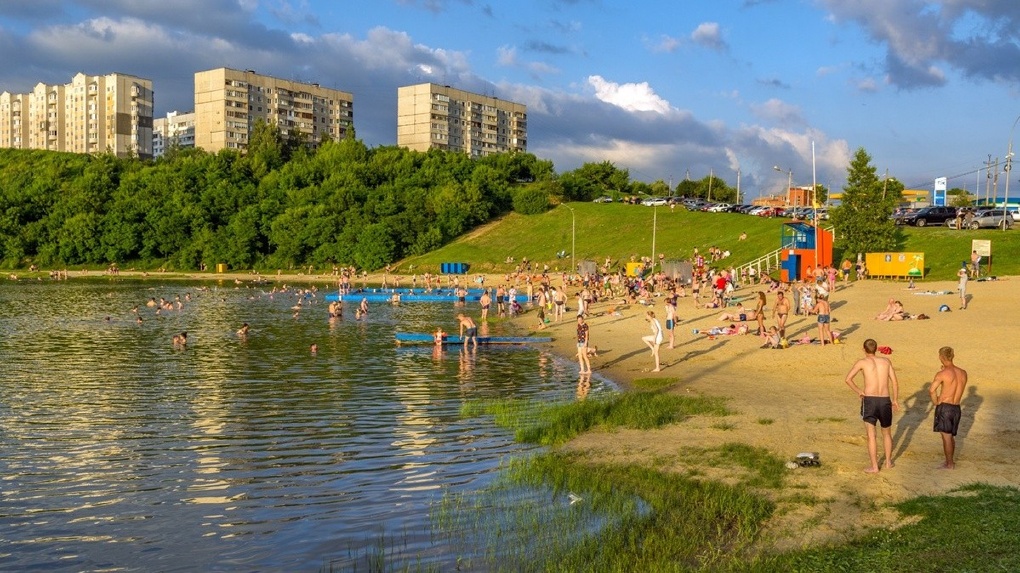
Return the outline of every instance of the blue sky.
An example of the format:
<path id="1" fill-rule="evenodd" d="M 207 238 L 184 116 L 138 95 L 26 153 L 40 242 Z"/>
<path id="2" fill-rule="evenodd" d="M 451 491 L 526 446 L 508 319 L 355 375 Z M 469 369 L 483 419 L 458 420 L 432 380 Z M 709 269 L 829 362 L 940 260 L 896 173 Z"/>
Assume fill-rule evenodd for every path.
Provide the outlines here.
<path id="1" fill-rule="evenodd" d="M 661 0 L 166 0 L 2 0 L 0 10 L 0 91 L 26 92 L 39 82 L 66 83 L 74 73 L 129 73 L 153 79 L 157 114 L 192 109 L 193 72 L 225 66 L 321 84 L 354 93 L 356 134 L 370 146 L 395 144 L 397 87 L 429 81 L 525 103 L 529 113 L 529 151 L 552 162 L 561 173 L 587 162 L 610 161 L 643 181 L 701 178 L 712 172 L 735 187 L 739 168 L 742 190 L 748 198 L 783 190 L 790 169 L 796 186 L 812 183 L 812 147 L 817 181 L 837 191 L 843 187 L 848 161 L 859 146 L 870 152 L 875 167 L 913 188 L 930 188 L 935 177 L 949 176 L 951 185 L 984 192 L 988 156 L 1004 158 L 1020 108 L 1020 2 L 1012 0 Z"/>

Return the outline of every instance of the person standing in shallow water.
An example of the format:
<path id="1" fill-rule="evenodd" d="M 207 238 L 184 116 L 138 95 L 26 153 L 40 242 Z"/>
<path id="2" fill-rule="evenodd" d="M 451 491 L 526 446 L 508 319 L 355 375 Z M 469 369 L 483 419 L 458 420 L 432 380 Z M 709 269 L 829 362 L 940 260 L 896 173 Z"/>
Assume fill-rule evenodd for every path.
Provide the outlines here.
<path id="1" fill-rule="evenodd" d="M 585 321 L 583 315 L 577 315 L 577 354 L 580 370 L 579 374 L 589 374 L 592 372 L 588 349 L 589 343 L 589 326 Z"/>
<path id="2" fill-rule="evenodd" d="M 876 424 L 881 424 L 883 437 L 886 470 L 894 467 L 892 460 L 892 441 L 891 428 L 893 411 L 899 409 L 898 394 L 898 383 L 893 365 L 888 358 L 876 356 L 877 344 L 874 339 L 866 339 L 863 345 L 865 356 L 857 361 L 846 376 L 845 383 L 861 398 L 861 415 L 866 427 L 869 457 L 871 465 L 863 471 L 867 473 L 879 473 L 877 450 Z M 864 389 L 859 388 L 853 380 L 858 373 L 862 373 L 864 378 Z"/>
<path id="3" fill-rule="evenodd" d="M 954 350 L 947 346 L 941 348 L 938 354 L 941 366 L 929 388 L 929 394 L 935 407 L 934 431 L 941 434 L 945 458 L 945 463 L 938 469 L 954 469 L 955 440 L 961 417 L 960 403 L 968 380 L 968 373 L 954 364 Z"/>

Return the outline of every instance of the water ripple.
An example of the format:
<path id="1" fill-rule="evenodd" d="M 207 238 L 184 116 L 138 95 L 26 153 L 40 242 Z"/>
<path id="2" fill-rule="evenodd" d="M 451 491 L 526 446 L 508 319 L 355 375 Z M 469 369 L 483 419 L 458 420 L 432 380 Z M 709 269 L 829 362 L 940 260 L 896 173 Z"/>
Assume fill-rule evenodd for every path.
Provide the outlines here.
<path id="1" fill-rule="evenodd" d="M 537 349 L 511 351 L 396 348 L 392 343 L 394 330 L 453 329 L 455 309 L 442 305 L 373 306 L 367 321 L 328 321 L 321 297 L 218 285 L 164 285 L 98 281 L 91 283 L 21 283 L 0 286 L 0 547 L 0 570 L 78 571 L 82 570 L 149 571 L 315 570 L 335 556 L 370 555 L 384 539 L 401 539 L 399 553 L 410 560 L 424 555 L 442 565 L 456 558 L 435 545 L 428 512 L 446 491 L 476 491 L 492 481 L 502 459 L 530 450 L 486 419 L 460 419 L 460 404 L 472 399 L 534 396 L 555 401 L 573 398 L 576 368 Z M 162 298 L 174 304 L 180 297 L 182 308 L 157 312 L 145 302 Z M 174 349 L 171 336 L 188 331 L 187 349 Z M 246 339 L 234 333 L 243 321 L 252 326 Z"/>

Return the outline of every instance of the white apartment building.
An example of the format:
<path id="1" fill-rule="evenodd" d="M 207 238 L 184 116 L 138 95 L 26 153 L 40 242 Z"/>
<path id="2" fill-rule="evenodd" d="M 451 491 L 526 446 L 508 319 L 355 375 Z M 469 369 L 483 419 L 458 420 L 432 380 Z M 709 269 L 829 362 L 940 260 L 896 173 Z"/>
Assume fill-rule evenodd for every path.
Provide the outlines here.
<path id="1" fill-rule="evenodd" d="M 425 151 L 434 148 L 464 152 L 474 157 L 509 151 L 527 151 L 527 110 L 525 105 L 435 84 L 425 83 L 398 88 L 397 145 L 414 150 Z"/>
<path id="2" fill-rule="evenodd" d="M 284 138 L 297 134 L 314 147 L 326 137 L 336 140 L 344 138 L 353 127 L 353 94 L 323 87 L 314 83 L 301 83 L 258 74 L 251 70 L 239 71 L 227 67 L 195 73 L 195 146 L 211 152 L 226 148 L 243 150 L 247 148 L 250 134 L 257 120 L 261 119 L 271 125 L 277 126 Z"/>
<path id="3" fill-rule="evenodd" d="M 122 157 L 133 155 L 149 159 L 152 155 L 153 90 L 151 80 L 118 73 L 99 76 L 88 76 L 80 72 L 67 84 L 47 85 L 39 82 L 30 94 L 12 94 L 6 91 L 0 94 L 0 146 L 24 149 L 40 149 L 78 153 L 102 153 L 111 152 Z"/>
<path id="4" fill-rule="evenodd" d="M 152 150 L 154 158 L 162 157 L 168 149 L 175 146 L 181 148 L 195 148 L 195 112 L 182 113 L 177 111 L 172 111 L 162 118 L 154 119 L 153 124 L 153 135 Z"/>

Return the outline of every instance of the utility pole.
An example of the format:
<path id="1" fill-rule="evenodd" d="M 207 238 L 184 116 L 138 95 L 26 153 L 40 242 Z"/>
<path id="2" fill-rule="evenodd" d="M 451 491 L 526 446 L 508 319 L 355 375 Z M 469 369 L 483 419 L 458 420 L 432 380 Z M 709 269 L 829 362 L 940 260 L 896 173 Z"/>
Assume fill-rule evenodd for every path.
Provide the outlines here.
<path id="1" fill-rule="evenodd" d="M 993 178 L 993 183 L 992 202 L 994 203 L 997 199 L 997 189 L 999 170 L 998 166 L 999 164 L 999 159 L 1000 158 L 996 157 L 995 162 L 996 167 Z"/>
<path id="2" fill-rule="evenodd" d="M 736 183 L 737 191 L 737 199 L 736 204 L 742 204 L 741 197 L 741 171 L 739 167 L 737 170 L 737 185 Z"/>
<path id="3" fill-rule="evenodd" d="M 992 176 L 991 171 L 992 165 L 991 154 L 988 154 L 988 160 L 986 163 L 986 175 L 985 198 L 985 205 L 987 206 L 990 198 L 989 194 L 991 186 L 991 178 Z"/>

